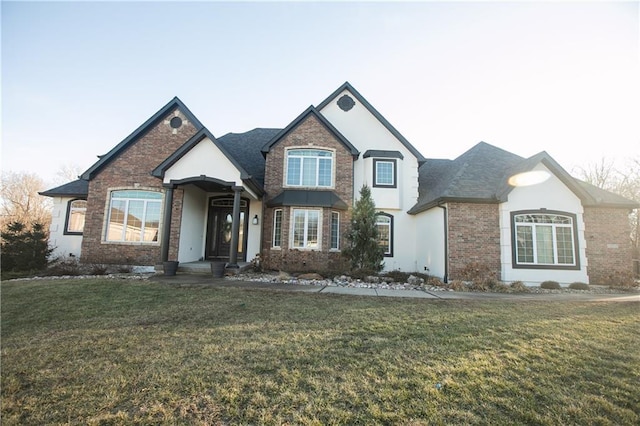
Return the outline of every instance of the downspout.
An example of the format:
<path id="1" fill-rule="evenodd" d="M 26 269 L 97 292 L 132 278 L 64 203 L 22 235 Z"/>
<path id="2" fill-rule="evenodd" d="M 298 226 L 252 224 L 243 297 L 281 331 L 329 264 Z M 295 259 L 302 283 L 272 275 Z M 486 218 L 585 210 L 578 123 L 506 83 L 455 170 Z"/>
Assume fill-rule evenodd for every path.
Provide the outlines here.
<path id="1" fill-rule="evenodd" d="M 448 211 L 446 205 L 438 205 L 437 207 L 443 209 L 444 236 L 444 275 L 443 279 L 444 283 L 448 283 L 448 270 L 449 266 L 448 257 L 449 256 L 448 249 Z"/>

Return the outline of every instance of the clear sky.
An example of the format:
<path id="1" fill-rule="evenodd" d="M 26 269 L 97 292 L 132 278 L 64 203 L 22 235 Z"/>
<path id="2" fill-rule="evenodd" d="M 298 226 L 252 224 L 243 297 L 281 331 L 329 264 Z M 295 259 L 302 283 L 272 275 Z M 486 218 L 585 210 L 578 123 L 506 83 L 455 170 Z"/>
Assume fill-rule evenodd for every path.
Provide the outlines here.
<path id="1" fill-rule="evenodd" d="M 316 105 L 347 80 L 427 158 L 455 158 L 481 140 L 525 157 L 545 150 L 569 171 L 607 157 L 616 161 L 640 156 L 640 39 L 638 2 L 407 2 L 318 2 L 229 3 L 213 2 L 62 2 L 1 2 L 2 45 L 2 170 L 35 172 L 51 183 L 64 165 L 86 169 L 177 95 L 215 136 L 262 127 L 284 127 L 311 104 Z"/>

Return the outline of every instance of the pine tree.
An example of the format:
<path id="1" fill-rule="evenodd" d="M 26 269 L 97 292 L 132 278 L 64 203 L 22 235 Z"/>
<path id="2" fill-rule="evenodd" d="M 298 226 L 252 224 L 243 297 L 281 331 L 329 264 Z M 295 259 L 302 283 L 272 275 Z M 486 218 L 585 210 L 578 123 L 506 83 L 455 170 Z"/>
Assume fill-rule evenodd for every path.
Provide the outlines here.
<path id="1" fill-rule="evenodd" d="M 30 230 L 22 222 L 11 222 L 2 234 L 1 253 L 2 271 L 35 271 L 43 269 L 47 264 L 49 255 L 53 251 L 48 246 L 48 237 L 42 224 L 35 223 Z"/>
<path id="2" fill-rule="evenodd" d="M 365 184 L 360 191 L 360 197 L 355 203 L 353 208 L 350 229 L 346 236 L 348 242 L 348 246 L 343 252 L 350 260 L 352 269 L 369 269 L 377 272 L 383 268 L 383 253 L 381 248 L 378 243 L 379 234 L 376 225 L 376 211 L 375 204 L 371 196 L 370 188 Z"/>

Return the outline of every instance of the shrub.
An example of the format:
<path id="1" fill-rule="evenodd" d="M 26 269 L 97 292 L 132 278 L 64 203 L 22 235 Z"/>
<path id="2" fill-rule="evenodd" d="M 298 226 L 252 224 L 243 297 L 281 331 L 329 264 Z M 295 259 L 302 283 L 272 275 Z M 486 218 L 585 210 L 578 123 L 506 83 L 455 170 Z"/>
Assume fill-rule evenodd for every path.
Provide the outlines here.
<path id="1" fill-rule="evenodd" d="M 89 266 L 89 273 L 92 275 L 103 275 L 107 274 L 108 268 L 106 265 L 102 264 L 93 264 Z"/>
<path id="2" fill-rule="evenodd" d="M 429 286 L 440 287 L 446 287 L 446 284 L 442 282 L 439 278 L 431 276 L 426 279 L 425 284 Z"/>
<path id="3" fill-rule="evenodd" d="M 384 273 L 384 276 L 392 278 L 394 282 L 405 283 L 408 279 L 411 274 L 397 270 L 396 270 Z"/>
<path id="4" fill-rule="evenodd" d="M 530 291 L 529 287 L 525 285 L 522 281 L 515 281 L 511 283 L 510 287 L 513 292 L 521 292 L 525 293 L 530 292 Z"/>
<path id="5" fill-rule="evenodd" d="M 634 280 L 631 272 L 621 271 L 615 271 L 608 274 L 603 280 L 602 284 L 607 285 L 611 288 L 620 289 L 624 290 L 633 288 L 637 286 L 637 284 Z"/>
<path id="6" fill-rule="evenodd" d="M 122 265 L 118 266 L 118 272 L 121 273 L 130 273 L 133 271 L 133 267 L 130 265 Z"/>
<path id="7" fill-rule="evenodd" d="M 376 271 L 369 269 L 363 268 L 359 268 L 351 271 L 348 275 L 352 277 L 354 279 L 358 279 L 363 280 L 367 277 L 370 276 L 377 275 L 377 271 Z"/>
<path id="8" fill-rule="evenodd" d="M 457 291 L 465 292 L 470 290 L 469 289 L 468 287 L 463 281 L 456 280 L 452 281 L 448 284 L 448 288 Z"/>
<path id="9" fill-rule="evenodd" d="M 46 272 L 46 275 L 53 276 L 75 276 L 80 275 L 80 269 L 79 264 L 77 258 L 73 257 L 62 257 L 52 262 Z"/>
<path id="10" fill-rule="evenodd" d="M 559 289 L 561 288 L 560 284 L 556 281 L 554 281 L 549 280 L 541 283 L 540 288 L 545 289 Z"/>
<path id="11" fill-rule="evenodd" d="M 570 290 L 571 289 L 580 290 L 589 290 L 589 288 L 590 288 L 588 284 L 581 282 L 574 282 L 569 285 Z"/>

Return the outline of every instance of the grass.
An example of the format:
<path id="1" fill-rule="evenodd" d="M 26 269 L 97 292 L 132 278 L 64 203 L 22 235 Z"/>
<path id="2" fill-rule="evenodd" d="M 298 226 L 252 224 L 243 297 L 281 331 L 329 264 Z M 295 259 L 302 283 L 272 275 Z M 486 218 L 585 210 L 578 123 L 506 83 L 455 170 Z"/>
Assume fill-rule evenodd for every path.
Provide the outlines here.
<path id="1" fill-rule="evenodd" d="M 613 302 L 445 301 L 358 297 L 197 286 L 177 287 L 153 282 L 97 279 L 2 283 L 2 424 L 493 424 L 640 424 L 640 322 L 637 303 Z"/>

